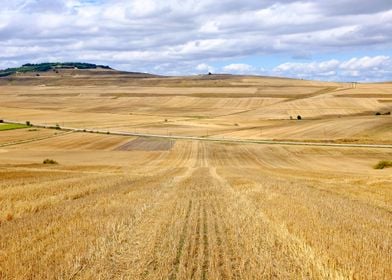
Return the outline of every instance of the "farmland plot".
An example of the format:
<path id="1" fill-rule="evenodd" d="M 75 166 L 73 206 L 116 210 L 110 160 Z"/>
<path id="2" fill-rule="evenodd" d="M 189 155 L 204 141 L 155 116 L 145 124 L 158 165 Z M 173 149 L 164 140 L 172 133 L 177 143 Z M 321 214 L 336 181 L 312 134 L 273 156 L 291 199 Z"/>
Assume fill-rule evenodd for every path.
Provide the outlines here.
<path id="1" fill-rule="evenodd" d="M 98 166 L 87 165 L 70 152 L 68 163 L 50 167 L 38 164 L 3 165 L 0 186 L 1 213 L 0 238 L 1 249 L 0 274 L 3 279 L 23 278 L 27 275 L 31 278 L 89 279 L 95 277 L 106 279 L 120 278 L 129 279 L 245 279 L 278 278 L 348 279 L 353 278 L 382 279 L 391 276 L 391 194 L 392 173 L 388 170 L 378 172 L 370 167 L 374 160 L 382 155 L 391 157 L 391 152 L 367 151 L 367 156 L 362 158 L 349 149 L 338 152 L 332 148 L 269 147 L 250 145 L 231 145 L 205 142 L 177 141 L 172 150 L 152 152 L 147 144 L 146 151 L 107 151 L 114 156 L 120 153 L 128 155 L 115 163 L 107 160 Z M 331 163 L 312 171 L 305 171 L 318 154 Z M 353 164 L 341 170 L 332 162 L 351 158 Z M 80 149 L 90 149 L 82 143 Z M 139 159 L 142 152 L 146 161 Z"/>

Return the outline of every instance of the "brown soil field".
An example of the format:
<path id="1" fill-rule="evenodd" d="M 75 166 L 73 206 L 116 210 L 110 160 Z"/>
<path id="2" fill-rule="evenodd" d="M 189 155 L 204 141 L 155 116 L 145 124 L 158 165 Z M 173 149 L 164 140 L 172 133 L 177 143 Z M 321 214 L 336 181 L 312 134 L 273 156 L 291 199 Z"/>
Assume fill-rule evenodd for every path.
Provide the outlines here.
<path id="1" fill-rule="evenodd" d="M 392 167 L 379 170 L 373 168 L 380 160 L 392 160 L 392 148 L 336 146 L 331 147 L 272 144 L 236 143 L 142 137 L 67 131 L 32 127 L 0 132 L 0 279 L 392 279 Z M 121 72 L 65 71 L 58 74 L 48 73 L 39 77 L 24 75 L 0 78 L 0 119 L 76 128 L 156 134 L 213 137 L 241 139 L 283 139 L 291 141 L 386 144 L 392 144 L 392 116 L 375 116 L 375 112 L 391 111 L 392 102 L 380 102 L 379 94 L 388 94 L 392 88 L 391 84 L 359 84 L 353 89 L 350 84 L 330 83 L 276 78 L 217 75 L 210 77 L 165 77 L 129 75 Z M 59 164 L 43 164 L 43 159 L 53 159 Z"/>
<path id="2" fill-rule="evenodd" d="M 176 142 L 173 140 L 158 139 L 142 138 L 137 138 L 118 147 L 117 148 L 116 150 L 125 151 L 137 150 L 148 151 L 161 151 L 170 150 Z"/>

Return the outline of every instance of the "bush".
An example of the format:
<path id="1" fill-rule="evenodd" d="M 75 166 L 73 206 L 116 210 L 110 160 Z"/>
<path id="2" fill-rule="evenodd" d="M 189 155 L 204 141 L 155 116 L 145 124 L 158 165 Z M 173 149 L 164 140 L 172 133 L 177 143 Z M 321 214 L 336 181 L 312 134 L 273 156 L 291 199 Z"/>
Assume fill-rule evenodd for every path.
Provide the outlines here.
<path id="1" fill-rule="evenodd" d="M 388 167 L 392 167 L 392 161 L 384 160 L 380 161 L 376 166 L 375 164 L 374 169 L 383 169 Z"/>
<path id="2" fill-rule="evenodd" d="M 26 121 L 26 125 L 28 126 L 32 126 L 31 125 L 30 121 Z"/>
<path id="3" fill-rule="evenodd" d="M 375 114 L 376 116 L 380 116 L 382 114 L 380 112 L 376 112 Z"/>
<path id="4" fill-rule="evenodd" d="M 58 164 L 55 160 L 51 159 L 45 159 L 43 162 L 43 164 Z"/>
<path id="5" fill-rule="evenodd" d="M 302 118 L 299 114 L 297 117 L 297 120 L 302 120 Z"/>

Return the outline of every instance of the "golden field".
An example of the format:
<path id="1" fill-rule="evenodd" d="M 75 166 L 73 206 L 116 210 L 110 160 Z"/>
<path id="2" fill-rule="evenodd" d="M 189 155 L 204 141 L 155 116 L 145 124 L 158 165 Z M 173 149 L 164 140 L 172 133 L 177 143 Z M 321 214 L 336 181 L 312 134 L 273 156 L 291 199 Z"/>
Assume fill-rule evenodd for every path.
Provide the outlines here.
<path id="1" fill-rule="evenodd" d="M 137 77 L 121 73 L 62 70 L 59 74 L 45 73 L 38 77 L 23 75 L 0 79 L 0 119 L 70 127 L 152 134 L 242 139 L 244 143 L 224 141 L 185 140 L 76 132 L 31 127 L 0 132 L 0 279 L 392 279 L 392 168 L 373 169 L 380 160 L 392 160 L 392 148 L 364 148 L 345 146 L 327 147 L 317 146 L 317 142 L 392 144 L 392 119 L 390 115 L 375 116 L 375 112 L 386 113 L 392 110 L 392 84 L 358 84 L 354 89 L 351 83 L 329 83 L 275 78 L 230 76 L 194 77 Z M 253 144 L 245 140 L 275 139 L 310 142 L 307 146 Z M 42 164 L 44 159 L 53 159 L 59 164 Z M 294 119 L 301 114 L 301 122 Z"/>

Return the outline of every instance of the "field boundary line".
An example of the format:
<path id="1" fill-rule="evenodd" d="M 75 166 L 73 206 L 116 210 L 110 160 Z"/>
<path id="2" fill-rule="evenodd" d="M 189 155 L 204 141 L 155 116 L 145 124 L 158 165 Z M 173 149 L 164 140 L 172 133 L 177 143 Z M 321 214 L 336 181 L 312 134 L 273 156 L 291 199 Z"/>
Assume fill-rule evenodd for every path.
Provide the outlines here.
<path id="1" fill-rule="evenodd" d="M 203 141 L 227 143 L 252 144 L 274 145 L 293 146 L 302 146 L 325 147 L 350 148 L 363 148 L 386 149 L 392 149 L 392 145 L 384 144 L 345 144 L 339 143 L 317 142 L 291 141 L 267 140 L 246 139 L 230 138 L 205 137 L 193 136 L 169 135 L 139 133 L 135 132 L 103 130 L 97 129 L 67 127 L 63 126 L 61 127 L 56 127 L 57 130 L 68 131 L 69 133 L 76 132 L 103 134 L 123 136 L 131 136 L 153 138 L 171 139 L 180 140 L 188 140 Z M 33 127 L 44 128 L 50 128 L 54 126 L 38 124 L 32 124 Z M 4 120 L 5 123 L 23 124 L 23 122 Z M 34 141 L 43 140 L 41 139 L 36 139 Z"/>
<path id="2" fill-rule="evenodd" d="M 17 145 L 24 144 L 28 143 L 33 142 L 44 140 L 57 137 L 66 135 L 72 133 L 73 133 L 73 131 L 69 131 L 69 132 L 62 133 L 54 135 L 41 137 L 26 139 L 27 140 L 23 140 L 12 142 L 11 142 L 0 144 L 0 148 L 5 147 Z"/>

